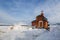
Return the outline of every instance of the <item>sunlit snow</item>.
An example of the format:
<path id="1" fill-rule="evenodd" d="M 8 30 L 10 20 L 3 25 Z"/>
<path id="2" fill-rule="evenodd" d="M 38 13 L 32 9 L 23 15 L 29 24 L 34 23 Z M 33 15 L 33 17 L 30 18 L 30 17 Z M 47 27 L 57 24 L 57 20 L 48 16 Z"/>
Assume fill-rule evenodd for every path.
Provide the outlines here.
<path id="1" fill-rule="evenodd" d="M 5 27 L 0 26 L 0 40 L 60 40 L 60 27 L 57 25 L 50 25 L 50 31 L 48 31 L 44 29 L 32 29 L 31 27 L 27 26 L 22 26 L 19 24 L 14 24 L 14 26 L 3 26 Z M 10 28 L 13 27 L 12 29 Z"/>

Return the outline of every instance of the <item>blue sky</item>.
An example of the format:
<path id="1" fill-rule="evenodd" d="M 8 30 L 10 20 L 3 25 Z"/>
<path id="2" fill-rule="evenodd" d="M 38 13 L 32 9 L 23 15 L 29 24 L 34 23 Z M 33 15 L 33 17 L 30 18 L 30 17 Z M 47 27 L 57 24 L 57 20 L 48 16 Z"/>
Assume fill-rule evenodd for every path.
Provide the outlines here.
<path id="1" fill-rule="evenodd" d="M 43 10 L 45 15 L 45 17 L 47 17 L 49 22 L 52 23 L 56 23 L 60 22 L 60 18 L 59 20 L 60 14 L 60 0 L 0 0 L 0 23 L 13 24 L 13 23 L 24 22 L 30 23 L 32 20 L 35 20 L 35 17 L 40 14 L 41 10 Z"/>

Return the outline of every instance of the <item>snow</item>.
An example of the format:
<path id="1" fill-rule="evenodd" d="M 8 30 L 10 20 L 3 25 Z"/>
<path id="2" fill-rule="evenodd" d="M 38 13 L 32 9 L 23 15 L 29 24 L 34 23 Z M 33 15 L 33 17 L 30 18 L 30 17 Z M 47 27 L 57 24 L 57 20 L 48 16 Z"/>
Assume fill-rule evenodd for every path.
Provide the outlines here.
<path id="1" fill-rule="evenodd" d="M 0 27 L 1 31 L 0 29 L 0 40 L 60 40 L 60 27 L 57 25 L 51 25 L 50 27 L 50 31 L 48 31 L 44 29 L 33 29 L 30 27 L 18 25 L 13 25 L 15 26 L 10 26 L 5 28 L 5 27 L 1 29 Z M 11 29 L 9 28 L 13 27 L 13 29 Z M 4 30 L 5 29 L 7 30 Z"/>
<path id="2" fill-rule="evenodd" d="M 55 27 L 55 29 L 54 27 L 51 31 L 50 29 L 50 32 L 44 32 L 46 33 L 36 38 L 36 40 L 60 40 L 60 28 Z M 46 36 L 46 37 L 45 38 L 45 36 Z"/>

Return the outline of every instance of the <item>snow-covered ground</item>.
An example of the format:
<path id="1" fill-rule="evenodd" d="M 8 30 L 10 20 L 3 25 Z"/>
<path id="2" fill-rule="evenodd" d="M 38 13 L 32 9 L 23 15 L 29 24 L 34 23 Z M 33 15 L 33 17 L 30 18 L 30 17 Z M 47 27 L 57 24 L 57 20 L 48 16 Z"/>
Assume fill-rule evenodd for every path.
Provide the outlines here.
<path id="1" fill-rule="evenodd" d="M 18 25 L 14 25 L 16 26 L 10 26 L 5 28 L 5 27 L 0 26 L 0 40 L 60 40 L 60 26 L 56 25 L 51 25 L 50 27 L 50 31 L 48 31 L 44 29 L 33 29 L 30 27 L 26 27 Z M 12 27 L 13 27 L 13 29 L 9 29 Z M 2 28 L 2 29 L 1 30 L 1 28 Z M 5 29 L 5 30 L 4 31 L 4 29 Z"/>

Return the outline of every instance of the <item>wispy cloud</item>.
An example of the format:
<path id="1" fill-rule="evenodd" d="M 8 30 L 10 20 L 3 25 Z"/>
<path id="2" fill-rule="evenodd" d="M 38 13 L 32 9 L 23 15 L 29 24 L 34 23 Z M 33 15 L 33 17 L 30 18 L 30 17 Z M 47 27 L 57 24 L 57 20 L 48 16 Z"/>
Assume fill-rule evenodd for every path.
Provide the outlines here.
<path id="1" fill-rule="evenodd" d="M 36 8 L 34 12 L 36 16 L 38 12 L 39 15 L 40 13 L 40 11 L 43 10 L 45 15 L 48 19 L 50 23 L 60 23 L 60 17 L 59 19 L 60 15 L 60 1 L 58 0 L 47 0 L 43 5 L 39 4 Z"/>
<path id="2" fill-rule="evenodd" d="M 29 20 L 29 24 L 32 20 L 34 20 L 37 15 L 39 15 L 41 10 L 43 10 L 45 15 L 48 19 L 50 23 L 56 23 L 60 22 L 60 18 L 59 20 L 60 14 L 60 0 L 36 0 L 38 1 L 34 0 L 1 0 L 0 2 L 1 6 L 0 7 L 2 10 L 0 10 L 0 20 L 1 18 L 0 22 L 5 22 L 9 23 L 7 22 L 12 23 L 21 21 L 25 21 L 28 22 Z"/>
<path id="3" fill-rule="evenodd" d="M 0 24 L 1 22 L 4 23 L 12 23 L 17 21 L 19 20 L 17 20 L 13 17 L 8 14 L 7 12 L 0 10 Z"/>

